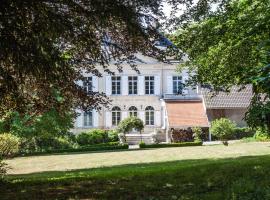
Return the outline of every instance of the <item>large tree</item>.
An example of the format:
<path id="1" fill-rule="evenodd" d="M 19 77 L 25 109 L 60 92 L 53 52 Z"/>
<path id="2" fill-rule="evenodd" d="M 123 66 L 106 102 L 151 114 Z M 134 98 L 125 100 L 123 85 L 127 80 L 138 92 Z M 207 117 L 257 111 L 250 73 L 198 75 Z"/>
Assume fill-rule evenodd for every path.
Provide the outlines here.
<path id="1" fill-rule="evenodd" d="M 200 1 L 202 10 L 195 7 L 187 9 L 180 20 L 185 21 L 176 33 L 172 36 L 174 42 L 188 58 L 180 67 L 188 67 L 190 72 L 197 72 L 192 75 L 191 83 L 198 83 L 211 85 L 214 90 L 223 90 L 228 91 L 234 85 L 243 86 L 247 84 L 252 84 L 254 89 L 254 96 L 250 110 L 247 116 L 247 121 L 253 126 L 260 126 L 267 125 L 270 129 L 270 108 L 267 102 L 270 94 L 270 75 L 269 77 L 270 68 L 270 0 L 218 0 L 214 1 Z"/>
<path id="2" fill-rule="evenodd" d="M 121 63 L 128 62 L 136 71 L 136 67 L 133 62 L 134 56 L 137 52 L 163 60 L 165 55 L 153 44 L 160 36 L 152 21 L 162 17 L 160 10 L 161 0 L 52 0 L 0 0 L 0 115 L 4 115 L 8 111 L 16 111 L 23 114 L 28 113 L 38 114 L 43 113 L 53 108 L 60 112 L 77 107 L 85 109 L 98 108 L 109 101 L 103 93 L 86 93 L 76 82 L 82 79 L 81 72 L 84 70 L 99 77 L 104 73 L 114 73 L 110 70 L 109 63 L 113 60 L 115 65 L 121 70 Z M 102 72 L 96 69 L 97 65 L 103 66 Z"/>

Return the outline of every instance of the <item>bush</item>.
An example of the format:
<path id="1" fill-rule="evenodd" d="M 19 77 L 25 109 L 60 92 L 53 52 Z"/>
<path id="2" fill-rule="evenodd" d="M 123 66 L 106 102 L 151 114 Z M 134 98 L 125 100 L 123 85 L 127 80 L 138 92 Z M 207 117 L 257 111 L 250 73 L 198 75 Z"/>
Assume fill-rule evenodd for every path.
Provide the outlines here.
<path id="1" fill-rule="evenodd" d="M 194 146 L 201 146 L 202 144 L 202 142 L 198 142 L 198 141 L 196 142 L 183 142 L 177 143 L 161 144 L 147 144 L 143 143 L 143 142 L 139 144 L 140 148 L 159 148 L 174 147 L 179 147 Z"/>
<path id="2" fill-rule="evenodd" d="M 250 129 L 252 128 L 246 127 L 237 127 L 234 129 L 233 136 L 229 139 L 241 139 L 251 137 L 253 137 L 255 133 L 254 130 Z"/>
<path id="3" fill-rule="evenodd" d="M 64 137 L 49 138 L 45 138 L 39 137 L 41 138 L 36 138 L 36 142 L 38 149 L 38 151 L 45 151 L 51 149 L 64 149 L 71 148 L 73 147 L 73 143 L 71 143 L 68 139 Z"/>
<path id="4" fill-rule="evenodd" d="M 193 127 L 192 130 L 195 143 L 196 142 L 202 142 L 202 140 L 203 132 L 201 127 Z"/>
<path id="5" fill-rule="evenodd" d="M 19 152 L 19 147 L 20 141 L 19 143 L 19 138 L 9 133 L 3 133 L 5 134 L 0 134 L 0 157 L 11 157 L 15 155 Z"/>
<path id="6" fill-rule="evenodd" d="M 220 140 L 222 141 L 224 145 L 228 145 L 228 144 L 227 140 L 231 138 L 233 134 L 235 129 L 236 129 L 236 124 L 230 120 L 226 118 L 215 119 L 211 124 L 211 126 L 210 130 L 213 136 L 215 136 Z"/>
<path id="7" fill-rule="evenodd" d="M 2 158 L 0 158 L 0 184 L 1 182 L 4 178 L 5 174 L 6 176 L 7 170 L 7 164 L 2 161 Z"/>
<path id="8" fill-rule="evenodd" d="M 93 130 L 88 131 L 90 132 L 83 132 L 77 135 L 76 138 L 77 143 L 81 146 L 97 144 L 104 143 L 112 142 L 116 142 L 119 140 L 118 137 L 118 132 L 114 130 L 106 131 L 107 130 L 95 129 Z"/>
<path id="9" fill-rule="evenodd" d="M 118 136 L 119 132 L 115 130 L 109 130 L 108 133 L 108 138 L 110 142 L 115 142 L 119 141 L 119 137 Z"/>
<path id="10" fill-rule="evenodd" d="M 83 132 L 78 135 L 77 136 L 77 143 L 82 146 L 87 145 L 103 143 L 109 142 L 109 140 L 107 132 L 105 130 L 95 129 L 93 130 L 88 131 L 90 132 Z"/>
<path id="11" fill-rule="evenodd" d="M 63 153 L 76 152 L 80 152 L 97 151 L 112 150 L 116 150 L 127 149 L 129 148 L 128 144 L 120 144 L 117 142 L 112 142 L 108 143 L 105 143 L 92 145 L 84 146 L 76 148 L 62 149 L 49 149 L 45 151 L 39 152 L 34 152 L 22 154 L 26 156 L 35 155 L 41 155 L 55 153 Z"/>
<path id="12" fill-rule="evenodd" d="M 269 141 L 270 139 L 269 134 L 267 130 L 268 129 L 258 128 L 256 131 L 255 136 L 254 134 L 254 138 L 258 141 Z"/>

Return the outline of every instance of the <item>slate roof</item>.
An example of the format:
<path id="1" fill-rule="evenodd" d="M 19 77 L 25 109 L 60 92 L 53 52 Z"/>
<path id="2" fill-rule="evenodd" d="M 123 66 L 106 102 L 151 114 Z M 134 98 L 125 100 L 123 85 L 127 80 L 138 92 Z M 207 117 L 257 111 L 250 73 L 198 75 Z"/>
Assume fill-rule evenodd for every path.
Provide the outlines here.
<path id="1" fill-rule="evenodd" d="M 209 89 L 203 88 L 201 90 L 205 103 L 206 108 L 211 109 L 221 108 L 225 109 L 228 108 L 246 108 L 249 106 L 252 96 L 252 87 L 253 86 L 249 85 L 243 89 L 239 91 L 239 87 L 233 87 L 229 93 L 224 92 L 220 92 L 216 95 L 213 96 L 213 92 L 212 94 Z"/>

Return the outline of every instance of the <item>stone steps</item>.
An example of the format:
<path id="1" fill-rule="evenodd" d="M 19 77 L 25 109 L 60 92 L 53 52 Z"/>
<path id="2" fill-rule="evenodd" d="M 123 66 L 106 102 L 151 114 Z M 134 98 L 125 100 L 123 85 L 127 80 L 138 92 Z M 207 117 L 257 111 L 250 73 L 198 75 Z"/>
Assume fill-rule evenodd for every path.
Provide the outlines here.
<path id="1" fill-rule="evenodd" d="M 140 143 L 141 141 L 147 144 L 152 144 L 154 141 L 152 135 L 152 134 L 126 134 L 126 142 L 130 145 L 136 145 Z"/>

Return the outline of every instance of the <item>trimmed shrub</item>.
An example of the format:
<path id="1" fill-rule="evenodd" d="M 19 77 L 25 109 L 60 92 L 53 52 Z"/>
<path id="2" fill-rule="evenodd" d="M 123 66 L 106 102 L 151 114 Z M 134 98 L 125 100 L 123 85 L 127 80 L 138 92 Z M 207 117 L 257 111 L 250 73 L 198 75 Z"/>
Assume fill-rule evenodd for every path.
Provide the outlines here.
<path id="1" fill-rule="evenodd" d="M 97 129 L 93 129 L 95 130 L 91 130 L 88 132 L 83 132 L 77 135 L 76 140 L 77 138 L 77 143 L 82 146 L 87 145 L 89 145 L 103 143 L 109 142 L 109 140 L 107 132 L 105 130 Z"/>
<path id="2" fill-rule="evenodd" d="M 19 138 L 9 133 L 3 133 L 5 134 L 0 134 L 0 157 L 11 157 L 15 155 L 19 152 L 19 146 L 20 142 Z"/>
<path id="3" fill-rule="evenodd" d="M 81 146 L 89 145 L 98 144 L 102 143 L 115 142 L 119 141 L 118 134 L 119 133 L 115 130 L 110 130 L 108 131 L 100 129 L 95 129 L 87 132 L 83 132 L 77 135 L 76 138 L 77 143 Z"/>
<path id="4" fill-rule="evenodd" d="M 84 146 L 78 148 L 60 149 L 53 149 L 49 150 L 49 149 L 45 151 L 41 152 L 34 152 L 22 154 L 20 154 L 26 156 L 37 155 L 41 155 L 55 153 L 64 153 L 81 152 L 99 151 L 110 150 L 118 150 L 127 149 L 129 148 L 128 144 L 120 144 L 117 142 L 114 142 L 110 143 L 105 143 L 92 145 Z"/>
<path id="5" fill-rule="evenodd" d="M 115 130 L 110 130 L 106 133 L 108 133 L 108 138 L 110 142 L 115 142 L 119 141 L 119 137 L 118 136 L 119 132 Z"/>
<path id="6" fill-rule="evenodd" d="M 195 146 L 201 146 L 202 144 L 202 142 L 198 142 L 198 141 L 196 142 L 183 142 L 177 143 L 161 144 L 150 144 L 140 143 L 140 148 L 159 148 L 174 147 L 180 147 Z"/>
<path id="7" fill-rule="evenodd" d="M 211 126 L 210 130 L 213 136 L 215 136 L 220 140 L 222 141 L 224 145 L 228 145 L 227 139 L 228 141 L 232 136 L 236 128 L 236 124 L 230 120 L 226 118 L 215 119 L 211 124 Z"/>

